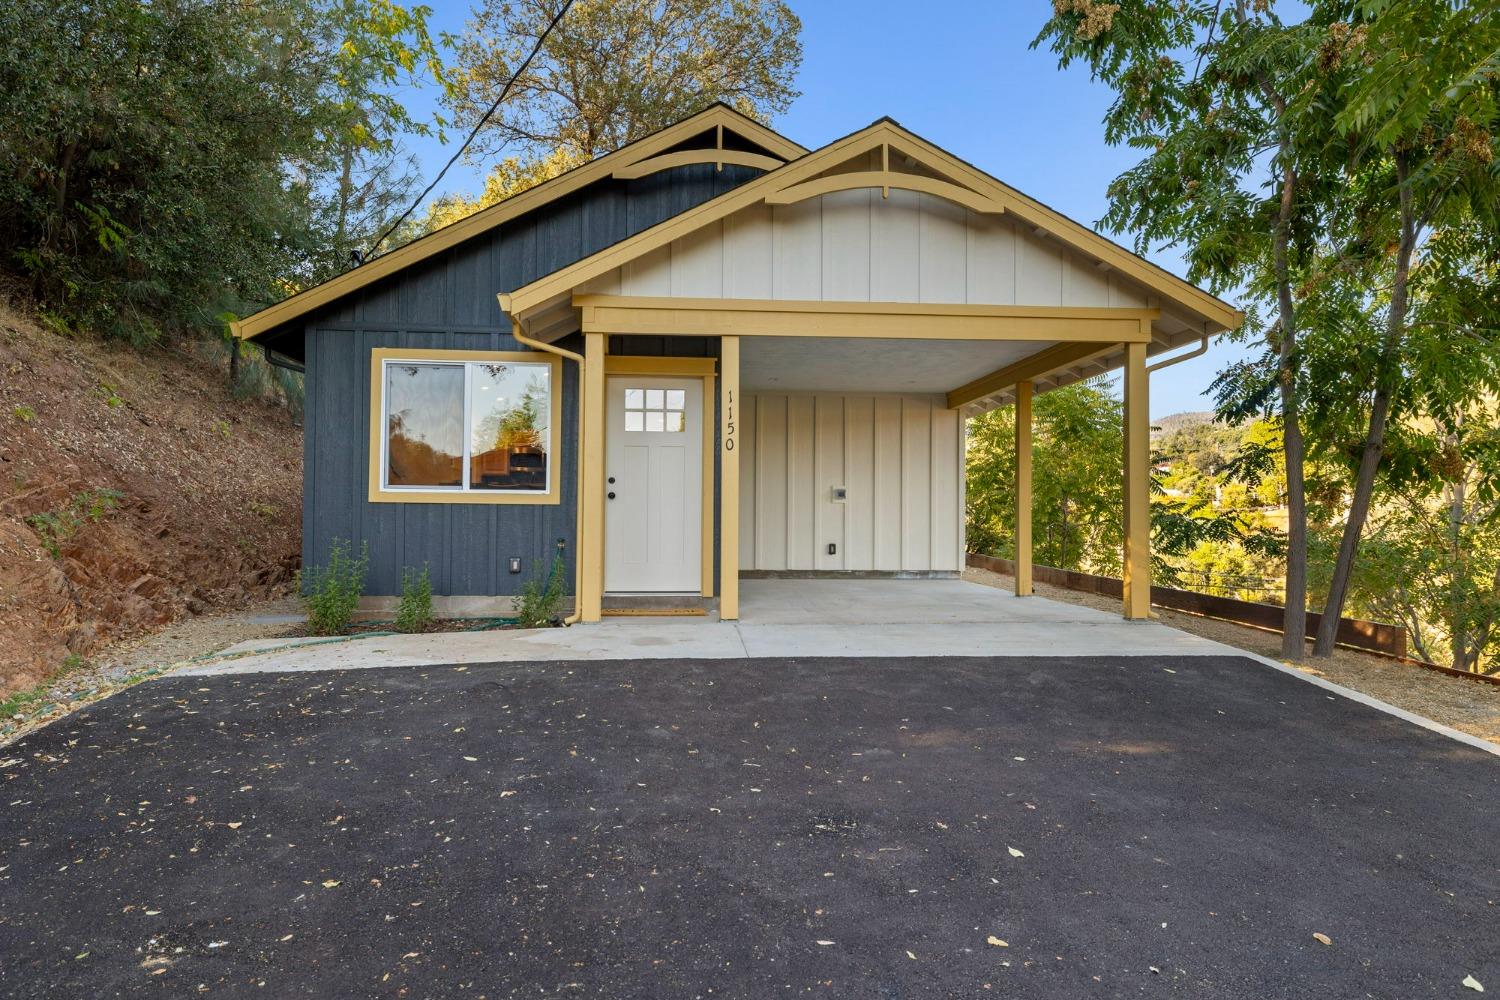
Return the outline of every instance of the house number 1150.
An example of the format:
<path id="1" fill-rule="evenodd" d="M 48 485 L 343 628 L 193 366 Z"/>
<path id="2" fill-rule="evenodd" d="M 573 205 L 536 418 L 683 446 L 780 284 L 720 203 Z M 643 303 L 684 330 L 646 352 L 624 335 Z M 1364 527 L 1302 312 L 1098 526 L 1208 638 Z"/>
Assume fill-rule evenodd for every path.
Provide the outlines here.
<path id="1" fill-rule="evenodd" d="M 724 449 L 728 451 L 734 451 L 736 438 L 735 434 L 734 391 L 730 390 L 726 393 L 725 416 Z"/>

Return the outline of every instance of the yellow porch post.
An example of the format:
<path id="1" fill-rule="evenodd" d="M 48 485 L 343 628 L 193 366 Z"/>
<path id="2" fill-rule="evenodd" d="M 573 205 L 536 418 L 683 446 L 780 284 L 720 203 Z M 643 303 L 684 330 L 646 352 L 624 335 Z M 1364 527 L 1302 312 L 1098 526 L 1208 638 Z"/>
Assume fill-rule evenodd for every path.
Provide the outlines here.
<path id="1" fill-rule="evenodd" d="M 607 338 L 605 334 L 587 333 L 585 337 L 585 363 L 581 389 L 581 417 L 583 428 L 583 491 L 578 500 L 583 509 L 582 572 L 578 584 L 581 621 L 596 622 L 601 619 L 604 563 L 604 529 L 605 381 Z"/>
<path id="2" fill-rule="evenodd" d="M 1015 563 L 1014 588 L 1015 596 L 1029 596 L 1033 593 L 1032 484 L 1032 408 L 1033 382 L 1024 379 L 1015 385 Z"/>
<path id="3" fill-rule="evenodd" d="M 739 494 L 740 486 L 739 465 L 740 379 L 740 345 L 738 336 L 723 336 L 721 340 L 720 367 L 720 441 L 721 457 L 719 501 L 720 511 L 720 564 L 719 613 L 721 620 L 738 620 L 739 528 Z"/>
<path id="4" fill-rule="evenodd" d="M 1148 377 L 1145 364 L 1147 343 L 1130 343 L 1126 345 L 1126 362 L 1124 372 L 1124 485 L 1123 614 L 1126 619 L 1145 619 L 1149 617 L 1150 598 L 1149 445 L 1149 424 Z"/>

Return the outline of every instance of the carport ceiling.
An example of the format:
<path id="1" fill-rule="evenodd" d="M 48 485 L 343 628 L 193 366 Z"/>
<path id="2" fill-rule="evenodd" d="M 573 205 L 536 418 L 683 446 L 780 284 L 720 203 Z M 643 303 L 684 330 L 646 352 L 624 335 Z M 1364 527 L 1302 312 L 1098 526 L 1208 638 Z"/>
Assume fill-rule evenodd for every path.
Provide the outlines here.
<path id="1" fill-rule="evenodd" d="M 906 393 L 942 393 L 1052 346 L 1054 342 L 946 340 L 921 341 L 863 338 L 742 337 L 741 380 L 746 391 L 820 391 Z"/>

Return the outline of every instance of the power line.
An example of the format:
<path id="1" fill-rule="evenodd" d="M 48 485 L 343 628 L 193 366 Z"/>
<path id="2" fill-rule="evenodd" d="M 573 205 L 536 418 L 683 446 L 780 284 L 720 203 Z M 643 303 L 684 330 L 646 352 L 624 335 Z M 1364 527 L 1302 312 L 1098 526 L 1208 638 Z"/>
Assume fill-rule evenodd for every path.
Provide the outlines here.
<path id="1" fill-rule="evenodd" d="M 432 181 L 413 202 L 374 242 L 363 256 L 358 257 L 357 264 L 362 264 L 375 256 L 383 242 L 407 219 L 432 191 L 461 156 L 505 100 L 519 77 L 525 73 L 551 33 L 573 5 L 574 0 L 565 0 L 563 5 L 539 37 L 526 58 L 506 83 L 497 98 L 480 118 L 465 140 Z"/>

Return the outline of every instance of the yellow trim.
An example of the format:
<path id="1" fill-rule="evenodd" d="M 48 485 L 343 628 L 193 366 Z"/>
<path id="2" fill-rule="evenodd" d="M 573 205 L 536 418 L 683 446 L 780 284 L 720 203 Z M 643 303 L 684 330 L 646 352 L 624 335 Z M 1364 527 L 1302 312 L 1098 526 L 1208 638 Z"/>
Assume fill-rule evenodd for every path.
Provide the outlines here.
<path id="1" fill-rule="evenodd" d="M 611 175 L 616 170 L 644 161 L 710 128 L 722 126 L 788 160 L 805 155 L 808 150 L 727 107 L 715 105 L 694 116 L 475 213 L 341 275 L 230 324 L 233 335 L 245 340 L 284 324 L 319 307 L 443 251 L 525 213 Z"/>
<path id="2" fill-rule="evenodd" d="M 714 539 L 713 535 L 714 519 L 715 482 L 714 469 L 715 440 L 709 410 L 716 405 L 715 386 L 715 374 L 709 373 L 703 376 L 702 492 L 700 513 L 702 520 L 701 572 L 700 591 L 702 598 L 712 598 L 715 592 L 714 569 Z"/>
<path id="3" fill-rule="evenodd" d="M 862 153 L 870 153 L 894 142 L 927 166 L 1004 205 L 1007 212 L 1058 237 L 1063 242 L 1109 266 L 1222 329 L 1233 329 L 1243 321 L 1244 313 L 1026 196 L 892 123 L 883 120 L 816 151 L 584 259 L 501 296 L 502 308 L 514 316 L 566 295 L 585 282 L 705 226 L 839 166 Z"/>
<path id="4" fill-rule="evenodd" d="M 581 397 L 581 418 L 585 434 L 582 458 L 584 467 L 583 484 L 580 496 L 594 498 L 585 507 L 584 530 L 580 545 L 582 556 L 579 584 L 581 621 L 598 622 L 601 616 L 604 573 L 604 496 L 606 380 L 605 376 L 607 337 L 599 333 L 585 336 L 585 364 Z"/>
<path id="5" fill-rule="evenodd" d="M 1032 490 L 1032 382 L 1023 380 L 1016 384 L 1015 411 L 1015 560 L 1014 591 L 1017 596 L 1030 596 L 1033 592 Z"/>
<path id="6" fill-rule="evenodd" d="M 1149 445 L 1149 419 L 1148 376 L 1145 367 L 1147 344 L 1127 344 L 1124 374 L 1124 538 L 1122 565 L 1123 591 L 1123 614 L 1126 619 L 1144 619 L 1149 617 L 1150 600 Z"/>
<path id="7" fill-rule="evenodd" d="M 738 600 L 739 552 L 739 511 L 740 489 L 739 460 L 739 428 L 741 407 L 740 376 L 740 343 L 738 337 L 726 336 L 721 340 L 720 361 L 721 374 L 720 439 L 721 466 L 720 473 L 720 587 L 719 612 L 721 620 L 737 620 L 739 616 Z"/>
<path id="8" fill-rule="evenodd" d="M 949 409 L 956 409 L 1010 387 L 1023 380 L 1030 380 L 1055 368 L 1076 363 L 1102 350 L 1099 344 L 1087 342 L 1064 342 L 1040 351 L 1029 357 L 1005 366 L 954 389 L 947 393 L 946 404 Z M 1149 321 L 1141 321 L 1140 328 L 1146 331 L 1149 340 Z M 1110 344 L 1108 350 L 1116 345 Z"/>
<path id="9" fill-rule="evenodd" d="M 722 169 L 723 164 L 741 165 L 768 171 L 780 168 L 786 161 L 769 156 L 742 151 L 721 149 L 690 149 L 663 154 L 615 170 L 612 175 L 616 179 L 637 179 L 665 170 L 682 166 L 711 163 Z"/>
<path id="10" fill-rule="evenodd" d="M 712 377 L 716 370 L 716 363 L 714 358 L 639 356 L 623 356 L 611 355 L 606 358 L 605 367 L 607 375 L 636 375 L 702 377 Z"/>
<path id="11" fill-rule="evenodd" d="M 564 431 L 562 417 L 563 376 L 561 358 L 547 352 L 509 352 L 390 348 L 376 348 L 371 351 L 367 499 L 372 503 L 504 504 L 555 505 L 559 503 L 563 463 Z M 388 489 L 383 485 L 382 456 L 384 446 L 384 366 L 386 361 L 505 363 L 540 363 L 549 365 L 549 423 L 548 488 L 546 492 L 493 492 L 488 491 Z"/>
<path id="12" fill-rule="evenodd" d="M 894 188 L 929 194 L 960 205 L 982 214 L 1004 214 L 1007 205 L 1001 200 L 978 193 L 950 182 L 922 175 L 883 170 L 832 174 L 802 183 L 768 195 L 764 201 L 771 205 L 789 205 L 811 198 L 842 191 L 881 188 L 883 197 L 888 198 L 890 189 Z"/>
<path id="13" fill-rule="evenodd" d="M 715 336 L 772 336 L 965 340 L 1084 341 L 1100 344 L 1115 344 L 1149 337 L 1149 323 L 1160 311 L 1153 309 L 1133 309 L 922 303 L 851 302 L 642 297 L 580 294 L 573 301 L 581 310 L 581 329 L 587 333 Z"/>

